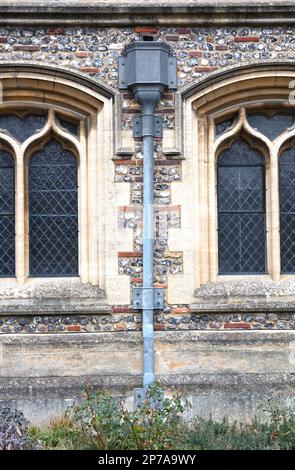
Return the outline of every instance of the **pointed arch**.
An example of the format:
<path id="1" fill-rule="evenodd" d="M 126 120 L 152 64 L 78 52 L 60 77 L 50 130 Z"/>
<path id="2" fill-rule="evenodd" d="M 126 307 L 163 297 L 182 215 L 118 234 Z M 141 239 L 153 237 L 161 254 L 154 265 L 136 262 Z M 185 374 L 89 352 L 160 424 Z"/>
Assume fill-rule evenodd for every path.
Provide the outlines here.
<path id="1" fill-rule="evenodd" d="M 118 92 L 110 87 L 80 73 L 55 67 L 27 64 L 0 64 L 0 72 L 2 99 L 0 105 L 0 137 L 13 149 L 15 157 L 15 194 L 16 258 L 15 274 L 17 286 L 30 285 L 34 289 L 44 284 L 40 276 L 30 281 L 30 247 L 32 235 L 30 228 L 29 165 L 33 171 L 36 154 L 41 155 L 54 138 L 58 154 L 65 152 L 73 156 L 77 175 L 73 178 L 77 190 L 78 224 L 74 229 L 78 235 L 78 263 L 69 275 L 78 274 L 82 290 L 84 284 L 88 283 L 99 288 L 100 297 L 119 304 L 129 303 L 129 277 L 119 276 L 117 265 L 117 253 L 113 249 L 113 236 L 117 229 L 116 209 L 117 203 L 115 190 L 113 192 L 114 170 L 113 158 L 115 151 L 113 136 L 114 118 L 118 104 Z M 118 243 L 118 250 L 126 248 L 126 239 L 120 233 Z M 64 270 L 60 273 L 53 270 L 48 274 L 67 276 Z M 128 203 L 127 194 L 122 203 Z M 43 175 L 43 182 L 46 178 L 46 170 Z"/>
<path id="2" fill-rule="evenodd" d="M 183 151 L 182 173 L 184 181 L 172 185 L 172 204 L 180 204 L 182 208 L 182 228 L 169 230 L 169 249 L 180 251 L 178 240 L 186 240 L 183 256 L 184 268 L 183 274 L 169 278 L 168 298 L 171 303 L 183 303 L 189 296 L 192 304 L 195 302 L 194 289 L 208 282 L 225 281 L 227 277 L 218 275 L 218 210 L 217 157 L 226 147 L 230 147 L 239 135 L 246 139 L 253 147 L 261 150 L 265 160 L 265 185 L 267 264 L 266 274 L 259 274 L 259 279 L 270 279 L 277 281 L 284 278 L 281 273 L 280 256 L 279 171 L 279 157 L 280 149 L 286 141 L 295 135 L 293 116 L 295 112 L 294 104 L 288 99 L 294 95 L 295 65 L 292 61 L 286 62 L 251 64 L 224 69 L 213 73 L 178 91 L 177 121 L 180 125 L 177 135 L 177 147 Z M 187 285 L 185 293 L 181 291 L 180 285 Z M 182 194 L 186 194 L 185 201 Z M 254 280 L 253 276 L 247 280 Z M 191 188 L 188 194 L 187 187 Z"/>

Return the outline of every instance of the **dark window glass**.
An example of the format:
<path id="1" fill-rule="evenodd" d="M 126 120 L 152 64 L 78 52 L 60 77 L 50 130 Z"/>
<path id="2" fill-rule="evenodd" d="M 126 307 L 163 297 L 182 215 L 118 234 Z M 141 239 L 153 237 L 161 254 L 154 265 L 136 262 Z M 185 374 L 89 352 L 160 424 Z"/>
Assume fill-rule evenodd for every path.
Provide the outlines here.
<path id="1" fill-rule="evenodd" d="M 234 122 L 234 118 L 229 118 L 231 119 L 227 119 L 216 124 L 216 136 L 218 136 L 222 134 L 226 131 L 227 131 L 232 127 Z"/>
<path id="2" fill-rule="evenodd" d="M 23 117 L 19 117 L 14 115 L 0 115 L 0 129 L 5 132 L 8 133 L 20 142 L 24 142 L 27 138 L 34 134 L 43 128 L 46 122 L 46 116 L 40 115 L 28 115 Z"/>
<path id="3" fill-rule="evenodd" d="M 62 128 L 77 137 L 79 136 L 79 124 L 68 120 L 61 117 L 58 117 L 59 122 Z"/>
<path id="4" fill-rule="evenodd" d="M 11 155 L 7 152 L 3 150 L 0 150 L 0 276 L 4 277 L 15 276 L 15 227 L 14 204 L 15 195 L 14 184 L 14 161 Z"/>
<path id="5" fill-rule="evenodd" d="M 280 233 L 281 255 L 281 269 L 282 273 L 295 273 L 295 236 L 294 238 L 295 231 L 295 149 L 293 147 L 283 152 L 280 158 L 279 163 L 280 193 Z"/>
<path id="6" fill-rule="evenodd" d="M 53 139 L 40 150 L 32 155 L 29 165 L 29 203 L 30 225 L 30 275 L 35 276 L 69 276 L 78 275 L 78 244 L 77 189 L 77 161 L 74 155 L 63 147 L 59 142 Z"/>
<path id="7" fill-rule="evenodd" d="M 265 241 L 265 203 L 264 160 L 260 152 L 250 147 L 246 141 L 240 138 L 229 148 L 222 152 L 218 161 L 218 237 L 219 271 L 222 274 L 264 273 L 266 264 Z"/>
<path id="8" fill-rule="evenodd" d="M 294 114 L 288 113 L 278 113 L 271 115 L 260 113 L 248 113 L 248 121 L 251 126 L 252 127 L 269 138 L 270 140 L 274 140 L 277 137 L 283 132 L 294 125 Z"/>

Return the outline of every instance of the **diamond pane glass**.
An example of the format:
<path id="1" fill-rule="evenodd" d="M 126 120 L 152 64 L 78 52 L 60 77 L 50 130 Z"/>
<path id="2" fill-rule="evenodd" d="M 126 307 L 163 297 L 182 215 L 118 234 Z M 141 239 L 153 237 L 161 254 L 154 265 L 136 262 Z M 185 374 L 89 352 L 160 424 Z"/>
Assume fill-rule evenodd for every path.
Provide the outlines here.
<path id="1" fill-rule="evenodd" d="M 44 115 L 29 115 L 22 117 L 17 116 L 13 115 L 0 115 L 0 129 L 16 138 L 19 142 L 23 142 L 29 137 L 39 131 L 43 128 L 46 122 L 47 117 Z"/>
<path id="2" fill-rule="evenodd" d="M 294 126 L 294 119 L 295 115 L 291 113 L 278 113 L 270 115 L 261 113 L 248 113 L 248 121 L 251 126 L 266 136 L 271 140 L 273 140 L 277 137 L 283 132 L 287 129 Z"/>
<path id="3" fill-rule="evenodd" d="M 218 237 L 219 271 L 222 274 L 265 273 L 265 205 L 264 160 L 259 151 L 251 148 L 244 139 L 238 139 L 230 148 L 222 152 L 218 161 Z"/>
<path id="4" fill-rule="evenodd" d="M 14 162 L 12 157 L 8 152 L 1 150 L 0 153 L 0 276 L 5 277 L 15 276 L 15 228 L 14 205 Z"/>
<path id="5" fill-rule="evenodd" d="M 35 276 L 73 276 L 78 275 L 78 229 L 77 186 L 77 160 L 71 152 L 63 148 L 59 142 L 53 139 L 39 151 L 32 155 L 29 165 L 29 200 L 30 222 L 30 275 Z"/>
<path id="6" fill-rule="evenodd" d="M 280 176 L 280 234 L 281 256 L 281 269 L 282 273 L 295 273 L 295 190 L 295 149 L 291 148 L 283 152 L 280 158 L 279 172 Z"/>

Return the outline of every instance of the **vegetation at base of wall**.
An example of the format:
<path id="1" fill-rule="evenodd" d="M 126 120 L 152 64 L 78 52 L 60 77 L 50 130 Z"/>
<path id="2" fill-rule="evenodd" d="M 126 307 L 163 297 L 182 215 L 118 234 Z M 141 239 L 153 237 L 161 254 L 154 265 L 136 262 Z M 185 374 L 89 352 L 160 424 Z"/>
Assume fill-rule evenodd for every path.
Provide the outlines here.
<path id="1" fill-rule="evenodd" d="M 11 410 L 5 406 L 0 412 L 0 450 L 25 450 L 31 448 L 31 441 L 27 438 L 27 434 L 29 423 L 22 412 L 17 410 Z"/>
<path id="2" fill-rule="evenodd" d="M 226 418 L 219 422 L 212 419 L 197 418 L 188 423 L 184 418 L 190 404 L 183 400 L 177 392 L 169 398 L 164 398 L 164 390 L 161 385 L 156 384 L 149 388 L 147 395 L 141 407 L 133 411 L 128 411 L 119 401 L 114 398 L 104 389 L 93 391 L 87 388 L 85 392 L 85 397 L 80 404 L 70 407 L 64 415 L 51 421 L 47 427 L 42 429 L 35 427 L 30 428 L 28 436 L 32 444 L 45 449 L 92 449 L 109 450 L 148 449 L 152 450 L 185 449 L 193 450 L 246 449 L 253 450 L 264 449 L 295 449 L 295 408 L 282 409 L 274 406 L 270 399 L 267 403 L 267 407 L 263 410 L 265 414 L 265 419 L 254 418 L 251 422 L 244 424 L 236 422 L 231 422 Z"/>

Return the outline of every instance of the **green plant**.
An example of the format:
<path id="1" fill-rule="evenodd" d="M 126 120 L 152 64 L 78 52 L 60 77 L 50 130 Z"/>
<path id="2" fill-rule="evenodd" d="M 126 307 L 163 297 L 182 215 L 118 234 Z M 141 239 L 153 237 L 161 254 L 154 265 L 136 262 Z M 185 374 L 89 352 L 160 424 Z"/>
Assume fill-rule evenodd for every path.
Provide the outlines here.
<path id="1" fill-rule="evenodd" d="M 80 431 L 74 426 L 67 413 L 59 417 L 55 417 L 51 419 L 46 427 L 40 428 L 35 426 L 30 428 L 28 432 L 28 436 L 31 441 L 35 443 L 35 447 L 46 449 L 58 449 L 77 450 L 83 448 L 83 440 Z"/>
<path id="2" fill-rule="evenodd" d="M 164 398 L 164 392 L 163 388 L 160 384 L 156 383 L 148 388 L 145 399 L 141 406 L 132 412 L 122 411 L 125 429 L 124 436 L 125 440 L 124 445 L 124 449 L 148 449 L 152 450 L 171 449 L 181 446 L 183 444 L 182 439 L 184 427 L 182 418 L 184 411 L 188 408 L 189 404 L 181 400 L 180 394 L 176 392 L 169 398 Z"/>
<path id="3" fill-rule="evenodd" d="M 274 404 L 272 400 L 268 400 L 267 407 L 263 409 L 264 419 L 256 417 L 248 423 L 231 422 L 226 416 L 220 421 L 216 421 L 211 417 L 206 419 L 199 417 L 189 423 L 184 420 L 184 413 L 188 410 L 189 404 L 181 398 L 180 394 L 176 392 L 170 397 L 164 397 L 164 388 L 159 384 L 155 384 L 148 388 L 144 401 L 140 407 L 132 411 L 128 411 L 119 400 L 112 397 L 110 393 L 102 388 L 96 390 L 86 387 L 84 397 L 80 403 L 69 408 L 64 416 L 52 420 L 45 429 L 31 428 L 29 434 L 31 440 L 46 449 L 76 449 L 127 450 L 131 449 L 147 450 L 185 449 L 198 450 L 241 449 L 250 450 L 285 449 L 295 449 L 295 408 L 283 408 Z"/>
<path id="4" fill-rule="evenodd" d="M 92 391 L 91 387 L 87 386 L 84 393 L 85 397 L 79 405 L 75 405 L 68 411 L 68 415 L 71 419 L 73 426 L 78 429 L 83 439 L 87 444 L 89 448 L 104 449 L 114 449 L 121 448 L 121 444 L 123 431 L 122 426 L 122 409 L 118 400 L 114 399 L 106 390 L 100 388 L 96 391 Z"/>

